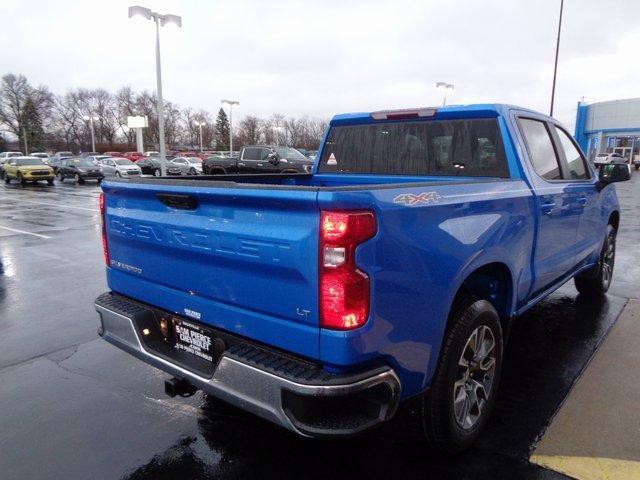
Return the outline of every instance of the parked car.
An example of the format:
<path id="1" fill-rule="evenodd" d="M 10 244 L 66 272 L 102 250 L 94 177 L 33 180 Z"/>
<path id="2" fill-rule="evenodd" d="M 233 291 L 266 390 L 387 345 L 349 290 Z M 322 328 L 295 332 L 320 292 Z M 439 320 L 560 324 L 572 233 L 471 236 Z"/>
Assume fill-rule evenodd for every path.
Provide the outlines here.
<path id="1" fill-rule="evenodd" d="M 33 153 L 29 154 L 29 156 L 38 158 L 42 159 L 43 163 L 47 166 L 50 155 L 48 153 L 44 152 L 35 152 L 37 153 Z"/>
<path id="2" fill-rule="evenodd" d="M 175 156 L 178 157 L 195 157 L 198 155 L 197 152 L 193 151 L 185 150 L 186 151 L 181 151 Z"/>
<path id="3" fill-rule="evenodd" d="M 215 156 L 207 158 L 203 164 L 203 171 L 208 174 L 265 173 L 310 173 L 314 163 L 294 148 L 283 146 L 247 146 L 242 148 L 239 158 Z"/>
<path id="4" fill-rule="evenodd" d="M 141 170 L 142 174 L 149 175 L 157 176 L 161 176 L 160 162 L 159 158 L 154 157 L 150 157 L 139 160 L 136 164 Z M 168 175 L 181 175 L 181 167 L 178 165 L 172 163 L 171 161 L 167 161 L 166 166 L 166 170 Z"/>
<path id="5" fill-rule="evenodd" d="M 0 178 L 4 180 L 4 165 L 8 160 L 9 158 L 22 157 L 23 155 L 21 152 L 17 151 L 7 151 L 9 152 L 4 152 L 0 153 Z"/>
<path id="6" fill-rule="evenodd" d="M 135 165 L 131 160 L 124 158 L 111 157 L 103 160 L 100 166 L 100 169 L 104 176 L 125 177 L 140 176 L 142 172 L 139 166 Z"/>
<path id="7" fill-rule="evenodd" d="M 145 155 L 141 152 L 125 152 L 124 157 L 132 161 L 133 162 L 135 162 L 143 158 L 145 158 Z"/>
<path id="8" fill-rule="evenodd" d="M 59 151 L 61 152 L 56 152 L 53 156 L 49 158 L 48 165 L 54 169 L 54 172 L 57 172 L 57 170 L 61 164 L 61 160 L 67 158 L 72 158 L 74 155 L 69 151 Z"/>
<path id="9" fill-rule="evenodd" d="M 594 165 L 597 169 L 602 165 L 612 163 L 626 163 L 626 159 L 619 153 L 604 152 L 597 154 L 594 160 Z"/>
<path id="10" fill-rule="evenodd" d="M 600 296 L 608 290 L 613 273 L 620 208 L 613 183 L 629 179 L 628 165 L 605 164 L 596 175 L 568 131 L 552 117 L 517 107 L 485 104 L 339 115 L 332 119 L 313 175 L 247 176 L 142 179 L 135 183 L 109 182 L 102 185 L 103 245 L 110 291 L 96 300 L 102 338 L 174 377 L 164 384 L 169 395 L 189 395 L 200 389 L 305 436 L 335 437 L 358 433 L 393 417 L 401 400 L 417 401 L 416 427 L 434 447 L 450 453 L 467 448 L 483 430 L 495 401 L 503 360 L 504 345 L 511 322 L 572 278 L 582 296 Z"/>
<path id="11" fill-rule="evenodd" d="M 102 161 L 108 158 L 114 158 L 106 155 L 96 155 L 87 157 L 85 158 L 89 159 L 94 165 L 99 166 L 102 162 Z M 124 158 L 122 157 L 114 157 L 117 158 Z"/>
<path id="12" fill-rule="evenodd" d="M 19 157 L 10 157 L 4 165 L 4 180 L 7 185 L 14 179 L 19 181 L 23 185 L 29 182 L 36 182 L 44 180 L 50 185 L 53 185 L 54 174 L 52 168 L 44 164 L 41 158 L 25 156 Z"/>
<path id="13" fill-rule="evenodd" d="M 107 151 L 109 152 L 104 152 L 102 155 L 110 157 L 124 157 L 124 153 L 115 151 Z"/>
<path id="14" fill-rule="evenodd" d="M 56 177 L 61 184 L 66 179 L 72 179 L 79 184 L 84 184 L 86 180 L 95 180 L 99 185 L 104 176 L 100 169 L 90 157 L 80 158 L 74 158 L 62 159 L 59 167 L 56 173 Z"/>
<path id="15" fill-rule="evenodd" d="M 98 152 L 83 152 L 78 156 L 82 158 L 92 156 L 100 155 L 100 153 Z"/>
<path id="16" fill-rule="evenodd" d="M 172 164 L 180 166 L 181 174 L 186 175 L 195 175 L 202 174 L 203 170 L 202 166 L 203 160 L 198 157 L 176 157 L 170 161 Z"/>

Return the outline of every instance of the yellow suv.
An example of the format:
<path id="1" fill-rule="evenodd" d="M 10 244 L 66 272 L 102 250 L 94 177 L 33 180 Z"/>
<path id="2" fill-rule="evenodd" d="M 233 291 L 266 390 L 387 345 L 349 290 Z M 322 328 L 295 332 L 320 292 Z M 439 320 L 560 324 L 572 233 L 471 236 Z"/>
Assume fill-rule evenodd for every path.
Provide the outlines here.
<path id="1" fill-rule="evenodd" d="M 41 158 L 24 156 L 25 157 L 14 157 L 9 159 L 4 165 L 4 175 L 5 183 L 9 184 L 12 179 L 17 179 L 23 186 L 27 182 L 36 182 L 42 180 L 46 180 L 49 185 L 53 185 L 54 179 L 54 172 L 52 168 L 44 164 Z"/>

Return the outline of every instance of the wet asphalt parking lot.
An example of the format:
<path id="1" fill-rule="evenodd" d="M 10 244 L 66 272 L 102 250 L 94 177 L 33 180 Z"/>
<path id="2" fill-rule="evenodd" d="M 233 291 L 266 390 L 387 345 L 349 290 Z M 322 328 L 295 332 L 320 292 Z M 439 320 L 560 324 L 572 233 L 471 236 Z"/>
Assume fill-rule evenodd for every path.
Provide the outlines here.
<path id="1" fill-rule="evenodd" d="M 99 186 L 68 183 L 51 186 L 0 185 L 0 479 L 82 479 L 263 478 L 277 475 L 283 478 L 389 477 L 406 478 L 504 478 L 551 479 L 567 477 L 528 463 L 529 454 L 575 381 L 625 305 L 627 297 L 639 297 L 640 270 L 636 249 L 640 242 L 640 175 L 635 171 L 631 181 L 617 186 L 623 208 L 613 286 L 605 299 L 581 298 L 569 283 L 514 324 L 505 355 L 505 365 L 497 405 L 487 431 L 470 451 L 451 459 L 429 453 L 423 445 L 415 443 L 410 432 L 413 404 L 405 405 L 398 418 L 383 427 L 353 439 L 338 441 L 314 441 L 301 439 L 266 422 L 199 393 L 188 399 L 170 399 L 163 394 L 164 373 L 144 364 L 98 338 L 93 299 L 107 289 L 103 270 L 98 205 Z"/>

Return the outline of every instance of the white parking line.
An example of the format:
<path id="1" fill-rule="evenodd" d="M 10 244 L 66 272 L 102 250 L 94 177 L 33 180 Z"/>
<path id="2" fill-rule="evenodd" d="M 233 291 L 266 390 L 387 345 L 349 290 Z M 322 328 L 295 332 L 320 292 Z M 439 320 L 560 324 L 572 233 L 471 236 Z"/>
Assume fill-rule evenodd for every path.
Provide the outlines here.
<path id="1" fill-rule="evenodd" d="M 44 235 L 25 231 L 2 226 L 0 226 L 0 229 L 2 229 L 16 233 L 22 234 L 29 235 L 45 239 L 49 239 L 52 237 Z"/>

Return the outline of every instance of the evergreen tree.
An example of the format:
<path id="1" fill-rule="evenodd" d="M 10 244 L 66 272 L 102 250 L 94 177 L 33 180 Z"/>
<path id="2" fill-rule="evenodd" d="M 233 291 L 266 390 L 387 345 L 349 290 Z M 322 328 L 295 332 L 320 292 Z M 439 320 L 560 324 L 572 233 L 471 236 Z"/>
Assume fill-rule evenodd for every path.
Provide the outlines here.
<path id="1" fill-rule="evenodd" d="M 41 116 L 35 103 L 32 98 L 29 97 L 25 102 L 22 114 L 22 119 L 21 123 L 23 127 L 23 132 L 20 138 L 20 142 L 21 148 L 24 144 L 24 134 L 26 134 L 27 144 L 30 152 L 44 151 L 46 148 L 46 137 L 42 123 Z"/>
<path id="2" fill-rule="evenodd" d="M 225 151 L 229 149 L 229 136 L 230 130 L 229 121 L 226 113 L 223 108 L 220 108 L 217 117 L 216 121 L 215 130 L 217 145 L 216 149 Z"/>

